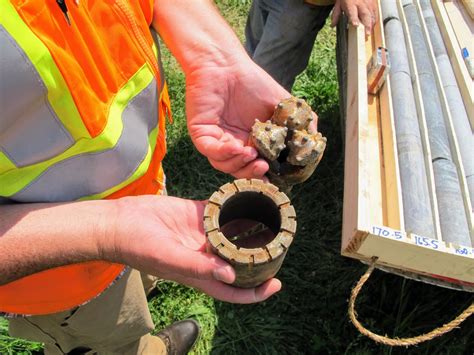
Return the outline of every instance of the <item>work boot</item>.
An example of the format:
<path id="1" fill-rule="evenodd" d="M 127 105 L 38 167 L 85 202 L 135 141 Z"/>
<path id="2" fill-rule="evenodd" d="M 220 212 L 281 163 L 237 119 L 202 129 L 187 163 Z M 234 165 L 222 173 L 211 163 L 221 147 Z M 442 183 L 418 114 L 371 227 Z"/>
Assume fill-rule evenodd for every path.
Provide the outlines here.
<path id="1" fill-rule="evenodd" d="M 192 319 L 179 321 L 172 324 L 156 334 L 166 345 L 168 355 L 183 355 L 187 354 L 196 342 L 199 336 L 200 328 L 198 322 Z"/>

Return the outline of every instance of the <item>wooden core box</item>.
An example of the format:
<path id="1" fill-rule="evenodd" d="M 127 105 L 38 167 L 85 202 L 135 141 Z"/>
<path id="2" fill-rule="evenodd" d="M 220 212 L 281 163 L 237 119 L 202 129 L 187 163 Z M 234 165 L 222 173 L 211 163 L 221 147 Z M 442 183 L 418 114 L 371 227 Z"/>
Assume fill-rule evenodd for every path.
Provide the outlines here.
<path id="1" fill-rule="evenodd" d="M 474 249 L 470 246 L 456 245 L 444 242 L 440 231 L 433 174 L 432 170 L 427 172 L 437 238 L 433 239 L 405 232 L 402 200 L 390 82 L 389 77 L 375 95 L 368 94 L 367 67 L 376 48 L 385 47 L 382 17 L 379 5 L 379 21 L 372 35 L 366 38 L 363 27 L 349 26 L 338 39 L 346 52 L 346 78 L 343 82 L 345 115 L 345 171 L 343 225 L 341 254 L 369 263 L 373 257 L 377 257 L 377 267 L 403 276 L 446 287 L 474 292 Z M 439 0 L 433 0 L 432 5 L 454 69 L 472 125 L 473 108 L 472 81 L 458 67 L 463 60 L 453 50 L 452 30 L 443 3 Z M 443 109 L 447 115 L 448 136 L 458 171 L 463 172 L 458 145 L 438 72 L 438 88 L 441 93 Z M 471 242 L 474 241 L 472 208 L 464 175 L 460 173 L 464 204 L 467 214 Z M 412 73 L 416 74 L 411 44 L 406 43 Z M 420 88 L 416 80 L 413 84 L 414 94 L 420 103 Z M 420 122 L 423 139 L 427 142 L 426 122 Z M 430 151 L 425 151 L 425 160 L 431 164 Z M 437 68 L 435 59 L 431 49 L 431 63 Z M 422 107 L 418 107 L 420 119 L 424 120 Z M 406 26 L 406 21 L 401 10 L 400 20 Z"/>

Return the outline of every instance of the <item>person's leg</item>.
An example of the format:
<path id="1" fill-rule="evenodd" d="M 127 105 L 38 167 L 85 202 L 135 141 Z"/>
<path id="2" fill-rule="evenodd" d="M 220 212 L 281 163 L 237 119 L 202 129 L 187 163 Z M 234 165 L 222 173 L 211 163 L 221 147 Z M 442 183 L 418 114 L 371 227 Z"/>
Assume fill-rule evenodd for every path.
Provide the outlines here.
<path id="1" fill-rule="evenodd" d="M 248 16 L 246 25 L 245 30 L 245 34 L 246 40 L 244 45 L 246 50 L 250 57 L 252 57 L 257 47 L 261 37 L 262 36 L 265 23 L 268 12 L 263 9 L 262 5 L 262 0 L 253 0 L 251 6 Z"/>
<path id="2" fill-rule="evenodd" d="M 262 33 L 252 56 L 253 60 L 258 64 L 283 86 L 290 91 L 295 79 L 307 66 L 314 42 L 318 33 L 323 26 L 333 6 L 310 6 L 299 0 L 260 0 L 264 3 L 264 7 L 268 12 Z"/>
<path id="3" fill-rule="evenodd" d="M 166 345 L 160 338 L 149 335 L 154 327 L 149 311 L 139 271 L 132 270 L 127 272 L 113 285 L 96 298 L 84 305 L 72 310 L 50 315 L 11 319 L 9 329 L 11 336 L 18 337 L 45 343 L 45 354 L 85 353 L 91 351 L 101 354 L 127 354 L 166 353 Z"/>

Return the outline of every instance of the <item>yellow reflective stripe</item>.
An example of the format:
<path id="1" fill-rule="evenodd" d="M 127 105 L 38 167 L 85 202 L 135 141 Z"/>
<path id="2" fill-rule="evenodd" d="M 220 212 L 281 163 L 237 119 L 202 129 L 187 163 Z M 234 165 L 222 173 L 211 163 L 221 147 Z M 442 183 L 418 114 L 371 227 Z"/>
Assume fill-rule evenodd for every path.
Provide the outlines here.
<path id="1" fill-rule="evenodd" d="M 16 167 L 10 159 L 2 152 L 0 152 L 0 174 L 10 170 L 16 169 Z"/>
<path id="2" fill-rule="evenodd" d="M 156 145 L 156 141 L 158 132 L 158 126 L 149 133 L 149 143 L 148 150 L 145 157 L 133 174 L 127 179 L 121 183 L 101 193 L 84 197 L 79 199 L 79 201 L 87 200 L 102 199 L 111 194 L 123 188 L 136 180 L 142 176 L 146 173 L 149 167 L 153 154 Z"/>
<path id="3" fill-rule="evenodd" d="M 94 138 L 81 138 L 71 147 L 61 154 L 49 160 L 40 163 L 9 171 L 0 175 L 0 196 L 9 197 L 21 190 L 42 173 L 50 166 L 68 158 L 79 154 L 95 152 L 109 149 L 115 146 L 123 130 L 122 113 L 132 98 L 138 94 L 148 86 L 155 77 L 146 63 L 138 71 L 119 91 L 115 97 L 110 107 L 109 116 L 106 127 L 101 134 Z"/>
<path id="4" fill-rule="evenodd" d="M 23 50 L 26 54 L 44 82 L 48 90 L 48 101 L 58 117 L 76 142 L 81 137 L 91 137 L 85 126 L 78 111 L 65 81 L 55 63 L 47 47 L 33 33 L 23 21 L 15 9 L 8 0 L 0 0 L 0 22 Z"/>

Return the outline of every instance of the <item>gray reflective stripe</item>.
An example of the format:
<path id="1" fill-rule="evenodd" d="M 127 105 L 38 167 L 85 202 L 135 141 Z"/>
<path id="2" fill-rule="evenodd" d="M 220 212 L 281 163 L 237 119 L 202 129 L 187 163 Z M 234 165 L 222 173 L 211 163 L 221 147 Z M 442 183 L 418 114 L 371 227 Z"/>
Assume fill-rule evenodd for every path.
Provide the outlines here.
<path id="1" fill-rule="evenodd" d="M 99 152 L 82 154 L 66 159 L 51 166 L 22 190 L 10 197 L 13 201 L 24 202 L 55 202 L 75 200 L 86 196 L 100 193 L 119 184 L 131 176 L 146 156 L 149 144 L 149 133 L 157 127 L 158 103 L 156 81 L 154 78 L 148 86 L 130 101 L 122 114 L 123 130 L 117 143 L 113 148 Z"/>
<path id="2" fill-rule="evenodd" d="M 161 52 L 159 36 L 158 35 L 154 28 L 151 28 L 150 31 L 157 50 L 157 61 L 159 68 L 160 78 L 161 80 L 159 89 L 161 93 L 165 83 L 165 72 L 163 67 Z"/>
<path id="3" fill-rule="evenodd" d="M 44 161 L 64 151 L 75 142 L 55 114 L 48 100 L 48 90 L 37 71 L 23 51 L 1 24 L 0 26 L 0 46 L 1 50 L 0 59 L 0 148 L 17 167 L 21 167 Z"/>

